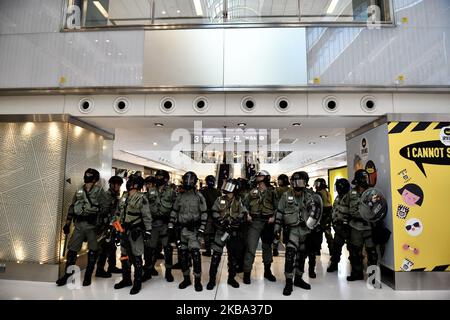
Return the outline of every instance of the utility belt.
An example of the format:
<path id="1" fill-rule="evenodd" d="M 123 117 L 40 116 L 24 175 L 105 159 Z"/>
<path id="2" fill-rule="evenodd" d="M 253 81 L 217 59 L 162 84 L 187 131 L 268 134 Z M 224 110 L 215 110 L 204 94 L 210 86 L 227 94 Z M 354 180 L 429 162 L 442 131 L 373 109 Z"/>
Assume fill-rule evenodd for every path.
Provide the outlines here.
<path id="1" fill-rule="evenodd" d="M 180 224 L 182 228 L 186 228 L 189 231 L 193 232 L 198 230 L 201 225 L 201 222 L 199 221 L 191 221 L 193 222 L 182 223 Z"/>
<path id="2" fill-rule="evenodd" d="M 155 223 L 159 221 L 163 222 L 164 224 L 168 224 L 170 221 L 170 217 L 168 216 L 156 215 L 158 216 L 153 216 L 153 223 Z"/>
<path id="3" fill-rule="evenodd" d="M 307 226 L 304 220 L 303 219 L 299 219 L 301 220 L 297 223 L 293 225 L 286 225 L 287 230 L 288 229 L 292 228 L 299 227 L 299 226 L 303 228 L 307 228 Z"/>
<path id="4" fill-rule="evenodd" d="M 351 218 L 351 220 L 357 222 L 361 222 L 364 226 L 368 226 L 370 225 L 369 222 L 368 222 L 365 220 L 361 218 Z"/>
<path id="5" fill-rule="evenodd" d="M 143 230 L 145 230 L 145 226 L 143 222 L 143 221 L 136 223 L 133 221 L 134 222 L 123 223 L 122 226 L 125 230 L 126 232 L 128 231 L 132 231 L 139 228 Z"/>
<path id="6" fill-rule="evenodd" d="M 96 225 L 97 219 L 97 215 L 95 214 L 92 214 L 84 216 L 82 215 L 75 215 L 74 220 L 76 222 L 88 222 L 89 224 Z"/>
<path id="7" fill-rule="evenodd" d="M 261 213 L 250 213 L 250 217 L 251 216 L 253 220 L 267 221 L 272 217 L 274 216 L 272 214 L 268 215 L 265 215 Z"/>

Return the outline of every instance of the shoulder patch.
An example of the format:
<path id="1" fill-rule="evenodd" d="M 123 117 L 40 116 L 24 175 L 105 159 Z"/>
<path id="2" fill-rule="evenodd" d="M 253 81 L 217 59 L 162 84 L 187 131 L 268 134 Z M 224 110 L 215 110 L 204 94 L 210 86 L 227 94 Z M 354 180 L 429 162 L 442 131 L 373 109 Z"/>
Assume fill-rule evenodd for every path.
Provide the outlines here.
<path id="1" fill-rule="evenodd" d="M 221 204 L 226 204 L 226 201 L 225 200 L 221 200 L 220 203 Z"/>

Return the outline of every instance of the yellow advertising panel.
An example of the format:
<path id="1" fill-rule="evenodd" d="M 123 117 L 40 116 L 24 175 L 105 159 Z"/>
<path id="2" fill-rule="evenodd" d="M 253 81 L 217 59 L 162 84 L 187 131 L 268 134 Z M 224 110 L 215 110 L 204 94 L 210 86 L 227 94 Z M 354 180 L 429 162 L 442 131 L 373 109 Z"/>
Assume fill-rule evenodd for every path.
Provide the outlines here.
<path id="1" fill-rule="evenodd" d="M 343 178 L 348 179 L 348 170 L 347 165 L 343 167 L 336 168 L 330 169 L 328 171 L 328 184 L 332 201 L 332 204 L 337 195 L 337 193 L 335 189 L 335 184 L 336 180 Z"/>
<path id="2" fill-rule="evenodd" d="M 389 148 L 391 168 L 391 176 L 395 271 L 450 271 L 450 195 L 449 191 L 450 181 L 450 123 L 428 122 L 390 122 L 389 127 Z"/>

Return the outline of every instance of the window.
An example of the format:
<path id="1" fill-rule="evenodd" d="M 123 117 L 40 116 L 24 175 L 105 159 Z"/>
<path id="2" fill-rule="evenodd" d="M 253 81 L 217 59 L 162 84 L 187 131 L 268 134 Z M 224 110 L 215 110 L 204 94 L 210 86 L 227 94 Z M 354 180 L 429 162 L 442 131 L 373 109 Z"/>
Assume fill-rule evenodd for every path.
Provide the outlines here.
<path id="1" fill-rule="evenodd" d="M 312 25 L 349 24 L 361 25 L 369 23 L 376 23 L 380 25 L 392 23 L 391 0 L 226 0 L 87 0 L 67 0 L 69 5 L 78 6 L 82 15 L 79 20 L 84 28 L 99 27 L 132 26 L 155 27 L 173 26 L 178 27 L 185 26 L 195 28 L 203 25 L 216 26 L 268 24 L 281 25 Z M 68 16 L 72 14 L 69 9 Z"/>

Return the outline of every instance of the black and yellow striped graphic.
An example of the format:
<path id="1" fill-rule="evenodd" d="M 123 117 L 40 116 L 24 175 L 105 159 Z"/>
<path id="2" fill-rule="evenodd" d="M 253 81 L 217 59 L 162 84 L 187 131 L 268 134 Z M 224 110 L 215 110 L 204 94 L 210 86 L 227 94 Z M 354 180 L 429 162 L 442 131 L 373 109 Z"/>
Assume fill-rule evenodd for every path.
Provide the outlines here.
<path id="1" fill-rule="evenodd" d="M 389 134 L 397 134 L 405 132 L 413 132 L 426 131 L 431 126 L 436 123 L 430 122 L 390 122 L 388 128 L 389 126 Z M 445 127 L 450 126 L 450 122 L 440 122 L 431 130 L 440 130 Z M 411 128 L 411 131 L 406 129 Z"/>

